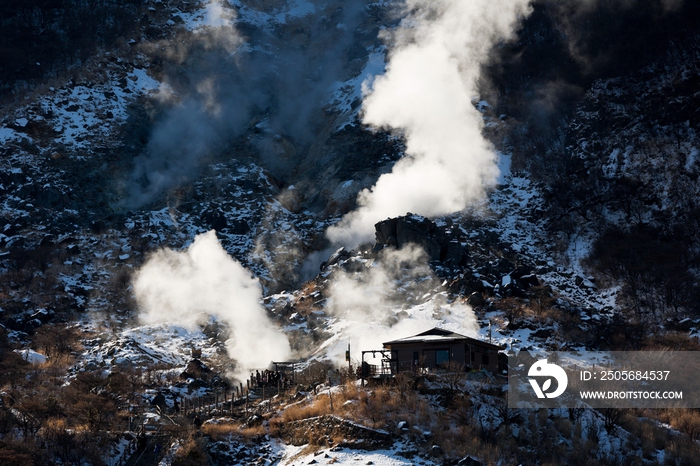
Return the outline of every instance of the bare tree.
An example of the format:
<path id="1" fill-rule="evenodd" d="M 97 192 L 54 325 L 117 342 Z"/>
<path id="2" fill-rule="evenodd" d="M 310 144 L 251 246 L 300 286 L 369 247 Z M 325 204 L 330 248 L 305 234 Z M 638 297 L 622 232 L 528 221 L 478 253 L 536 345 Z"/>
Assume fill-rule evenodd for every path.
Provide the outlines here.
<path id="1" fill-rule="evenodd" d="M 451 391 L 456 391 L 462 388 L 466 378 L 465 365 L 455 360 L 452 360 L 443 365 L 444 372 L 442 375 L 442 379 Z"/>
<path id="2" fill-rule="evenodd" d="M 517 299 L 512 297 L 508 297 L 501 300 L 497 303 L 497 308 L 503 312 L 506 318 L 510 324 L 515 324 L 524 314 L 524 307 L 521 301 Z"/>

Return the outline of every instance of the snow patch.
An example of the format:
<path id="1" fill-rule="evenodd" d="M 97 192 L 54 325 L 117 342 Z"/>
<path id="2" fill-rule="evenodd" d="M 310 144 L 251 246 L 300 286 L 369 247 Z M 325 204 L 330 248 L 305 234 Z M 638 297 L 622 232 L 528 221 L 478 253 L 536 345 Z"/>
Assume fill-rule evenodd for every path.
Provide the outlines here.
<path id="1" fill-rule="evenodd" d="M 25 349 L 23 350 L 15 350 L 15 352 L 19 354 L 24 360 L 32 364 L 42 364 L 46 363 L 48 359 L 47 356 L 30 349 Z"/>
<path id="2" fill-rule="evenodd" d="M 332 93 L 330 101 L 333 105 L 333 108 L 342 114 L 343 118 L 339 119 L 339 123 L 338 130 L 342 130 L 346 126 L 352 122 L 353 117 L 360 108 L 360 104 L 363 96 L 369 88 L 372 81 L 375 77 L 384 73 L 386 65 L 385 60 L 385 51 L 382 48 L 369 54 L 366 64 L 359 75 L 349 80 L 341 82 L 336 82 L 331 89 Z"/>

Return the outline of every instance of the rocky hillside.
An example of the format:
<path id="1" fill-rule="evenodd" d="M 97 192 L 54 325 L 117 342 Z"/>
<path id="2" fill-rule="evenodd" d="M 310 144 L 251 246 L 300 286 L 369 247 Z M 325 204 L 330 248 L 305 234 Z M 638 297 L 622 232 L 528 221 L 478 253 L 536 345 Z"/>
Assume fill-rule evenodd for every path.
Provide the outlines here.
<path id="1" fill-rule="evenodd" d="M 692 200 L 697 198 L 696 159 L 698 143 L 698 37 L 691 25 L 698 15 L 697 5 L 684 1 L 671 6 L 661 2 L 642 2 L 633 8 L 621 4 L 597 4 L 587 7 L 571 2 L 560 5 L 537 1 L 534 14 L 527 20 L 518 41 L 501 50 L 498 63 L 485 74 L 491 81 L 483 87 L 494 86 L 500 94 L 492 98 L 499 103 L 493 114 L 507 121 L 491 134 L 494 141 L 513 153 L 513 165 L 543 185 L 546 202 L 544 208 L 552 241 L 566 245 L 582 237 L 593 244 L 588 264 L 602 278 L 622 285 L 619 303 L 630 318 L 653 322 L 696 315 L 697 265 L 696 209 Z M 592 20 L 601 25 L 595 29 L 586 27 Z"/>
<path id="2" fill-rule="evenodd" d="M 699 92 L 698 6 L 689 1 L 591 2 L 536 0 L 522 16 L 512 37 L 497 42 L 480 69 L 479 96 L 472 99 L 482 131 L 495 150 L 500 176 L 462 210 L 432 218 L 419 211 L 375 219 L 373 240 L 355 247 L 331 243 L 325 232 L 358 206 L 358 194 L 408 158 L 410 132 L 362 124 L 363 86 L 384 71 L 408 14 L 397 2 L 344 2 L 239 0 L 190 2 L 152 0 L 145 2 L 95 2 L 94 9 L 72 1 L 9 2 L 0 18 L 0 62 L 18 65 L 0 68 L 0 464 L 137 464 L 143 450 L 134 419 L 148 428 L 148 462 L 166 464 L 358 464 L 562 464 L 586 457 L 600 464 L 693 464 L 700 421 L 695 412 L 542 411 L 508 410 L 503 381 L 481 372 L 436 374 L 363 390 L 346 370 L 345 351 L 351 343 L 351 365 L 358 367 L 362 350 L 436 326 L 500 343 L 507 353 L 671 348 L 697 350 Z M 249 362 L 272 347 L 259 326 L 289 345 L 284 357 L 298 361 L 296 383 L 277 393 L 281 386 L 241 393 L 249 372 L 272 367 Z M 228 257 L 201 273 L 194 243 L 211 230 Z M 163 259 L 162 283 L 148 282 L 158 309 L 147 308 L 138 279 L 155 258 Z M 91 24 L 92 43 L 76 32 L 81 23 Z M 200 431 L 190 430 L 196 414 L 205 422 Z M 248 280 L 236 280 L 231 271 L 242 270 Z"/>

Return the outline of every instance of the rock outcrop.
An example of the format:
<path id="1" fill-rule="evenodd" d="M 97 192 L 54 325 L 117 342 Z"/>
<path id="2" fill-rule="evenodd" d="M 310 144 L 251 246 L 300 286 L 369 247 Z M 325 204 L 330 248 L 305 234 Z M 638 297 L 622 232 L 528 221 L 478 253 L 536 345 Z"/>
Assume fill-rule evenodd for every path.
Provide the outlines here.
<path id="1" fill-rule="evenodd" d="M 322 416 L 290 422 L 283 425 L 280 432 L 284 440 L 296 446 L 314 442 L 319 445 L 325 443 L 336 443 L 340 446 L 347 448 L 354 448 L 370 450 L 389 447 L 393 442 L 391 435 L 387 432 L 370 428 L 333 415 L 326 415 Z"/>
<path id="2" fill-rule="evenodd" d="M 444 226 L 439 226 L 434 222 L 421 216 L 409 213 L 405 216 L 388 219 L 375 224 L 375 233 L 376 243 L 373 251 L 378 252 L 387 247 L 394 247 L 399 249 L 409 244 L 415 244 L 423 248 L 431 261 L 438 261 L 448 265 L 466 267 L 468 258 L 468 251 L 463 231 L 448 221 Z"/>

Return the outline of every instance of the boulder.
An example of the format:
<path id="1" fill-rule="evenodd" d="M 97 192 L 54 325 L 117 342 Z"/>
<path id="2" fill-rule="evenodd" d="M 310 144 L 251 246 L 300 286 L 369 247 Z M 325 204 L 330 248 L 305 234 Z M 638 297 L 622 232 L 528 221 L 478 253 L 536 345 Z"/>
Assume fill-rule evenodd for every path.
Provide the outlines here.
<path id="1" fill-rule="evenodd" d="M 153 399 L 150 403 L 153 406 L 158 406 L 162 408 L 163 408 L 167 405 L 165 397 L 163 393 L 159 392 Z"/>
<path id="2" fill-rule="evenodd" d="M 194 358 L 189 361 L 186 367 L 185 371 L 182 372 L 180 376 L 183 379 L 187 379 L 191 378 L 206 381 L 212 376 L 212 372 L 200 359 Z"/>
<path id="3" fill-rule="evenodd" d="M 448 265 L 465 267 L 468 259 L 468 251 L 460 230 L 448 222 L 443 226 L 439 226 L 435 223 L 421 216 L 409 213 L 405 216 L 385 220 L 375 225 L 375 236 L 376 242 L 373 250 L 376 253 L 385 248 L 390 247 L 400 249 L 409 244 L 414 244 L 422 248 L 428 256 L 430 261 L 438 261 Z"/>
<path id="4" fill-rule="evenodd" d="M 545 328 L 544 328 L 534 331 L 531 335 L 532 338 L 543 339 L 545 340 L 552 336 L 554 333 L 553 329 Z"/>
<path id="5" fill-rule="evenodd" d="M 466 456 L 458 461 L 457 465 L 460 466 L 480 466 L 483 464 L 471 456 Z"/>
<path id="6" fill-rule="evenodd" d="M 250 231 L 250 226 L 245 220 L 241 219 L 237 219 L 230 222 L 229 229 L 232 234 L 240 235 L 244 235 Z"/>
<path id="7" fill-rule="evenodd" d="M 470 306 L 475 307 L 485 306 L 486 302 L 481 292 L 475 291 L 468 297 L 467 302 Z"/>
<path id="8" fill-rule="evenodd" d="M 431 456 L 435 457 L 439 457 L 443 455 L 444 453 L 443 448 L 438 445 L 432 445 L 430 452 Z"/>
<path id="9" fill-rule="evenodd" d="M 322 271 L 326 268 L 334 265 L 341 261 L 346 259 L 350 257 L 350 252 L 346 251 L 344 247 L 341 247 L 331 254 L 327 261 L 323 262 L 320 267 Z"/>
<path id="10" fill-rule="evenodd" d="M 208 209 L 201 213 L 200 218 L 204 225 L 208 227 L 217 231 L 222 231 L 228 226 L 226 217 L 223 214 L 223 213 L 216 209 Z"/>
<path id="11" fill-rule="evenodd" d="M 460 242 L 456 239 L 451 239 L 444 250 L 444 257 L 441 256 L 441 260 L 450 264 L 459 265 L 466 265 L 466 260 L 468 257 L 466 247 Z M 441 246 L 441 253 L 443 250 Z"/>
<path id="12" fill-rule="evenodd" d="M 534 286 L 540 286 L 540 282 L 536 274 L 528 274 L 528 275 L 524 275 L 522 276 L 518 279 L 522 285 L 526 288 L 528 288 Z"/>

